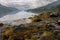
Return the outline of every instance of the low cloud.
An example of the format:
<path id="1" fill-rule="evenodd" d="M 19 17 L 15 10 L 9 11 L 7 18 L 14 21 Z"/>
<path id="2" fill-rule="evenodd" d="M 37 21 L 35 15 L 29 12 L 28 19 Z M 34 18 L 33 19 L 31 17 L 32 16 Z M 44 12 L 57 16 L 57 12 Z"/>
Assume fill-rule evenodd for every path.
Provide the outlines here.
<path id="1" fill-rule="evenodd" d="M 53 2 L 58 1 L 56 0 L 0 0 L 0 3 L 5 6 L 10 7 L 14 7 L 18 9 L 24 9 L 22 10 L 26 9 L 35 8 L 47 5 Z"/>

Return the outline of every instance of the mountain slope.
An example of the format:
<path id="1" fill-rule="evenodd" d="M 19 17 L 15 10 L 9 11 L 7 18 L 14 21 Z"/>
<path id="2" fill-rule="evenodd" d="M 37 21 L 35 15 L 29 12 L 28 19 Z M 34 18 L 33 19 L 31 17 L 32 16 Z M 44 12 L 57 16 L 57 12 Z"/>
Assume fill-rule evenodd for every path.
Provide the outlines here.
<path id="1" fill-rule="evenodd" d="M 7 7 L 0 4 L 0 17 L 1 17 L 7 14 L 11 14 L 10 13 L 15 11 L 16 13 L 18 10 L 18 9 L 10 7 Z"/>
<path id="2" fill-rule="evenodd" d="M 57 2 L 54 2 L 48 5 L 41 7 L 33 9 L 26 10 L 29 12 L 31 12 L 38 13 L 44 11 L 48 11 L 54 9 L 59 5 L 60 5 L 60 1 L 55 1 Z"/>

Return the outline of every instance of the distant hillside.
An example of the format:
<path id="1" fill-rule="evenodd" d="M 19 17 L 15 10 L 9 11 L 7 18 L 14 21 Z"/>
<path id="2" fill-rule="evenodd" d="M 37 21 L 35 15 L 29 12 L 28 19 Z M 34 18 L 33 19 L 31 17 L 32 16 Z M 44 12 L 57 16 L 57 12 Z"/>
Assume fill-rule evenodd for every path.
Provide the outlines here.
<path id="1" fill-rule="evenodd" d="M 47 11 L 51 10 L 56 9 L 59 4 L 60 6 L 60 1 L 55 1 L 57 2 L 54 2 L 48 5 L 41 7 L 33 9 L 26 10 L 29 12 L 38 13 L 43 11 Z"/>
<path id="2" fill-rule="evenodd" d="M 3 15 L 9 14 L 9 13 L 14 11 L 17 12 L 18 10 L 18 9 L 10 7 L 7 7 L 0 4 L 0 17 L 5 16 Z"/>

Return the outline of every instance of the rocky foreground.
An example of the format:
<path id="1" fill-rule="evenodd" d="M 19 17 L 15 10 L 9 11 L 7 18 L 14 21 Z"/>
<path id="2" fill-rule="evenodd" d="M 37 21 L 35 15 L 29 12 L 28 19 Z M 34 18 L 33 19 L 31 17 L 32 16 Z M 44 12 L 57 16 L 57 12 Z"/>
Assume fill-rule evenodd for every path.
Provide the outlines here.
<path id="1" fill-rule="evenodd" d="M 8 25 L 6 24 L 4 25 L 3 23 L 0 23 L 0 28 L 4 28 L 4 29 L 2 29 L 2 30 L 0 29 L 2 31 L 0 32 L 0 40 L 60 40 L 60 12 L 59 13 L 60 9 L 59 10 L 56 9 L 56 10 L 53 11 L 43 12 L 38 15 L 36 15 L 34 17 L 31 17 L 29 18 L 30 19 L 33 21 L 31 23 L 21 24 L 17 26 L 15 25 L 16 26 Z M 3 27 L 5 26 L 6 28 Z M 6 27 L 5 25 L 7 25 Z"/>

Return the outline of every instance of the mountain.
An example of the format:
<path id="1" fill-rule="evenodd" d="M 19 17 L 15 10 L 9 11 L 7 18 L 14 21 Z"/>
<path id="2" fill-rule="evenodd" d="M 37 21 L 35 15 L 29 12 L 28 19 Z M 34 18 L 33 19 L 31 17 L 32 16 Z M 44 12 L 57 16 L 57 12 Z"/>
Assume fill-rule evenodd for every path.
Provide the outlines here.
<path id="1" fill-rule="evenodd" d="M 23 10 L 32 9 L 44 6 L 56 1 L 58 0 L 0 0 L 0 4 L 4 5 L 4 6 L 18 8 L 16 9 Z"/>
<path id="2" fill-rule="evenodd" d="M 7 7 L 0 4 L 0 17 L 1 17 L 7 14 L 11 14 L 13 11 L 13 13 L 18 12 L 18 9 L 10 7 Z"/>
<path id="3" fill-rule="evenodd" d="M 45 6 L 33 9 L 26 10 L 27 12 L 31 12 L 38 13 L 43 11 L 47 11 L 55 9 L 59 4 L 60 6 L 60 0 L 57 1 Z"/>

